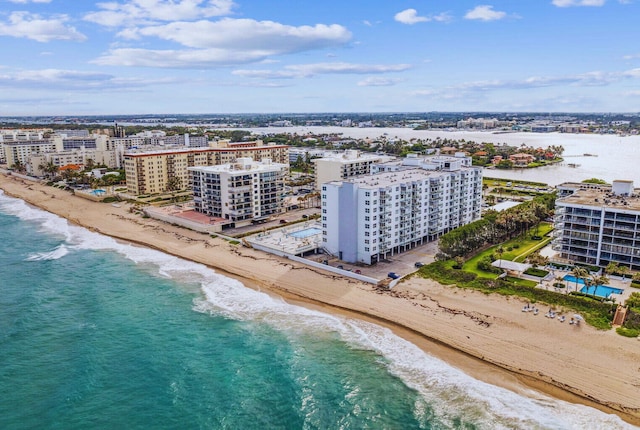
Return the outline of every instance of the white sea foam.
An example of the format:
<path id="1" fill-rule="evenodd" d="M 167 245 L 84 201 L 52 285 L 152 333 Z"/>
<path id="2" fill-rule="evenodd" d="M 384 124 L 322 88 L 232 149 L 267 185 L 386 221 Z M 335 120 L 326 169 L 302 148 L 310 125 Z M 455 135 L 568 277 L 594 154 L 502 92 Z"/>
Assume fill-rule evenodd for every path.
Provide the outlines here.
<path id="1" fill-rule="evenodd" d="M 609 429 L 627 429 L 632 427 L 616 416 L 603 413 L 595 409 L 558 400 L 533 392 L 525 396 L 474 379 L 443 361 L 429 355 L 414 345 L 395 335 L 388 329 L 362 321 L 347 319 L 288 304 L 282 300 L 245 287 L 238 281 L 221 275 L 203 265 L 191 262 L 153 250 L 118 242 L 111 238 L 68 224 L 64 219 L 32 207 L 19 200 L 6 197 L 0 191 L 0 211 L 36 224 L 45 232 L 66 237 L 65 248 L 72 246 L 79 249 L 112 250 L 139 264 L 156 267 L 159 275 L 181 282 L 200 283 L 204 298 L 194 300 L 194 311 L 215 313 L 232 319 L 265 323 L 295 337 L 296 333 L 334 333 L 353 347 L 375 351 L 386 359 L 389 371 L 400 378 L 410 387 L 418 391 L 434 410 L 440 421 L 452 425 L 457 416 L 474 423 L 480 428 Z M 416 404 L 416 415 L 421 414 L 421 406 Z"/>
<path id="2" fill-rule="evenodd" d="M 63 244 L 61 244 L 52 250 L 47 252 L 36 253 L 32 254 L 25 259 L 28 261 L 32 261 L 53 260 L 57 260 L 65 256 L 69 253 L 69 248 Z"/>

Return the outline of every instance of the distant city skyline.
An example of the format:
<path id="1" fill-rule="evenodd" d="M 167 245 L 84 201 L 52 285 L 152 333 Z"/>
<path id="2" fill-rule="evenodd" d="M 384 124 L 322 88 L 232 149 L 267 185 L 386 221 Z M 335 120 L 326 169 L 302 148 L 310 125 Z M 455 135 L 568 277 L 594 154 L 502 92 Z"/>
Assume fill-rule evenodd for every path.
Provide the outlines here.
<path id="1" fill-rule="evenodd" d="M 0 61 L 0 116 L 29 115 L 88 115 L 168 113 L 389 112 L 461 111 L 512 112 L 640 112 L 640 31 L 637 26 L 640 0 L 436 1 L 347 1 L 299 2 L 280 0 L 114 0 L 109 2 L 66 0 L 0 0 L 0 41 L 4 55 Z"/>

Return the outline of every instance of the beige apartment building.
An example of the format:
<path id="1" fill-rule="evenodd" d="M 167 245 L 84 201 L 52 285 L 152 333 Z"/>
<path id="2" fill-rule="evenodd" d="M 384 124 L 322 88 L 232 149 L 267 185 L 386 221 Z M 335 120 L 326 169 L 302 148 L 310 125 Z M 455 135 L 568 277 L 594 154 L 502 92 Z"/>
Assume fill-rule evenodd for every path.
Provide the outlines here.
<path id="1" fill-rule="evenodd" d="M 257 162 L 268 159 L 276 163 L 288 164 L 288 145 L 265 144 L 259 141 L 233 143 L 226 141 L 217 142 L 212 147 L 178 148 L 166 150 L 140 151 L 132 151 L 124 153 L 124 163 L 128 193 L 135 195 L 141 195 L 167 192 L 173 189 L 187 189 L 189 185 L 189 167 L 212 166 L 234 163 L 241 158 L 250 158 Z"/>

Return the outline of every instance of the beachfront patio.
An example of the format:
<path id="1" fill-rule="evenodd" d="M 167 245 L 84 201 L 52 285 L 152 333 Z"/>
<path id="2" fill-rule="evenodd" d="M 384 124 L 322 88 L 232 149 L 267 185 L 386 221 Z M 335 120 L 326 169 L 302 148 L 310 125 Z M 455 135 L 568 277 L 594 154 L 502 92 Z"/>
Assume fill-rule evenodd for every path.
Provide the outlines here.
<path id="1" fill-rule="evenodd" d="M 256 248 L 265 248 L 293 255 L 302 255 L 306 253 L 313 252 L 321 248 L 322 244 L 322 229 L 321 224 L 316 221 L 308 221 L 281 228 L 268 230 L 246 237 L 242 240 L 244 240 Z"/>

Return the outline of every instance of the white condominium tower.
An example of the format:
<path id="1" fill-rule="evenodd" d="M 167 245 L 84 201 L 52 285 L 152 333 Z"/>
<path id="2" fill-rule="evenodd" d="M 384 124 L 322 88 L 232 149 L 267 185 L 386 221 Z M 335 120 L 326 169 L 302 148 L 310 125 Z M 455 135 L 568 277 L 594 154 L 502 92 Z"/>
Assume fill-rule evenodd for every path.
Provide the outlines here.
<path id="1" fill-rule="evenodd" d="M 322 219 L 324 248 L 331 254 L 346 262 L 355 263 L 373 264 L 390 256 L 410 249 L 426 241 L 430 241 L 455 228 L 472 222 L 480 218 L 482 194 L 482 168 L 463 166 L 467 158 L 448 157 L 450 161 L 441 163 L 437 170 L 427 170 L 423 168 L 408 166 L 395 171 L 388 171 L 342 181 L 329 182 L 322 185 Z"/>
<path id="2" fill-rule="evenodd" d="M 553 248 L 560 253 L 560 257 L 573 262 L 605 267 L 611 262 L 615 262 L 634 270 L 640 270 L 640 190 L 634 189 L 632 181 L 618 180 L 609 185 L 579 184 L 563 184 L 558 186 L 561 197 L 556 200 Z"/>
<path id="3" fill-rule="evenodd" d="M 272 215 L 283 212 L 283 193 L 285 179 L 288 173 L 288 164 L 274 163 L 267 159 L 260 162 L 255 162 L 250 158 L 239 158 L 236 163 L 225 164 L 216 166 L 190 167 L 189 171 L 196 211 L 215 217 L 227 219 L 235 227 L 249 224 L 256 219 L 265 219 Z"/>

